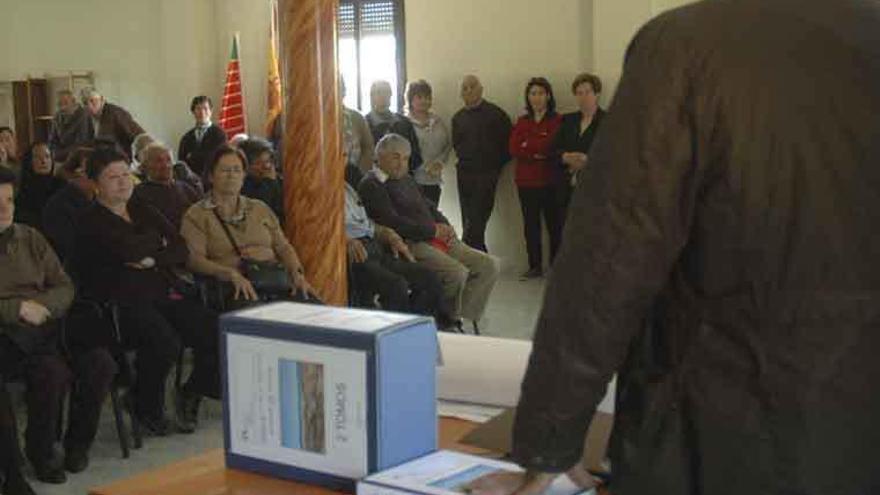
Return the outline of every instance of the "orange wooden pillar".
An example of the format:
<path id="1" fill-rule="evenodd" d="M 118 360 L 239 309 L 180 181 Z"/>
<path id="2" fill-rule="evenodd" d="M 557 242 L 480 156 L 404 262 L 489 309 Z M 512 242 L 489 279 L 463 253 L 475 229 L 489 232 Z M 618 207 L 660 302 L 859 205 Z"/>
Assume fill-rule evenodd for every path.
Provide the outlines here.
<path id="1" fill-rule="evenodd" d="M 284 163 L 286 234 L 296 248 L 305 268 L 307 278 L 327 304 L 344 305 L 347 301 L 346 241 L 344 231 L 344 164 L 341 145 L 339 97 L 337 79 L 336 44 L 336 14 L 339 0 L 279 0 L 279 16 L 282 75 L 285 87 Z"/>

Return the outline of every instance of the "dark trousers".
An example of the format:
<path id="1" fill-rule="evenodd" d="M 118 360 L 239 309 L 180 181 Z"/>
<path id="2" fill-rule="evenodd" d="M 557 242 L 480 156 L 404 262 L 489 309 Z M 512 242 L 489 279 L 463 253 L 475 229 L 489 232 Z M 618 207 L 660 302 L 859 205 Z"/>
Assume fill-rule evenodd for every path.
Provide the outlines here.
<path id="1" fill-rule="evenodd" d="M 556 185 L 538 188 L 518 188 L 519 195 L 523 217 L 529 268 L 534 269 L 541 269 L 543 263 L 541 217 L 543 216 L 548 231 L 550 243 L 550 258 L 551 264 L 561 243 L 561 234 L 560 205 L 556 194 L 557 190 Z"/>
<path id="2" fill-rule="evenodd" d="M 395 258 L 381 247 L 375 239 L 361 238 L 368 254 L 367 260 L 361 263 L 355 263 L 351 265 L 356 287 L 355 292 L 361 295 L 360 305 L 368 306 L 374 295 L 378 294 L 383 309 L 399 312 L 420 314 L 437 318 L 439 324 L 443 325 L 451 323 L 451 311 L 447 308 L 443 293 L 443 288 L 439 279 L 431 270 L 417 263 Z"/>
<path id="3" fill-rule="evenodd" d="M 441 187 L 438 185 L 418 185 L 423 195 L 430 200 L 436 205 L 439 205 L 439 201 L 441 194 Z"/>
<path id="4" fill-rule="evenodd" d="M 488 253 L 485 241 L 485 231 L 494 206 L 499 173 L 469 173 L 459 168 L 458 175 L 458 184 L 459 198 L 463 222 L 463 230 L 462 241 L 469 246 Z"/>
<path id="5" fill-rule="evenodd" d="M 20 374 L 24 379 L 26 387 L 25 397 L 27 406 L 26 451 L 31 463 L 42 464 L 50 461 L 66 392 L 71 389 L 68 425 L 64 439 L 65 450 L 88 450 L 96 434 L 100 417 L 101 407 L 110 389 L 117 370 L 116 364 L 109 352 L 103 347 L 79 350 L 71 355 L 69 360 L 65 360 L 59 352 L 54 338 L 42 343 L 26 352 L 9 338 L 0 335 L 0 373 L 5 377 Z M 5 430 L 10 424 L 15 433 L 14 419 L 7 396 L 0 400 L 0 438 L 6 439 L 9 434 Z M 18 456 L 17 451 L 10 458 L 8 454 L 0 454 L 0 463 L 13 461 Z M 8 449 L 4 444 L 0 450 Z M 0 395 L 6 395 L 5 388 Z M 16 442 L 13 449 L 19 449 Z"/>
<path id="6" fill-rule="evenodd" d="M 158 418 L 164 415 L 165 387 L 167 374 L 176 361 L 182 344 L 194 349 L 194 368 L 184 387 L 186 392 L 218 399 L 220 391 L 218 336 L 218 317 L 216 313 L 189 299 L 165 300 L 133 304 L 119 304 L 120 327 L 123 347 L 136 350 L 134 394 L 136 412 L 139 416 Z"/>

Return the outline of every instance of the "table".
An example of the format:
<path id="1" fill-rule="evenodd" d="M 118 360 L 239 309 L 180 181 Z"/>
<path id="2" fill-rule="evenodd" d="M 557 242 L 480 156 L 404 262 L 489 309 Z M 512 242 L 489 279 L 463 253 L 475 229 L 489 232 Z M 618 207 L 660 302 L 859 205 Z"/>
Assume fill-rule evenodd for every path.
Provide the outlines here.
<path id="1" fill-rule="evenodd" d="M 292 495 L 335 495 L 339 493 L 327 489 L 269 477 L 257 474 L 226 468 L 223 449 L 216 449 L 194 457 L 126 479 L 91 489 L 89 495 Z M 460 444 L 457 441 L 480 425 L 468 421 L 444 417 L 439 420 L 439 445 L 441 449 L 447 449 L 479 455 L 492 453 L 485 450 Z"/>

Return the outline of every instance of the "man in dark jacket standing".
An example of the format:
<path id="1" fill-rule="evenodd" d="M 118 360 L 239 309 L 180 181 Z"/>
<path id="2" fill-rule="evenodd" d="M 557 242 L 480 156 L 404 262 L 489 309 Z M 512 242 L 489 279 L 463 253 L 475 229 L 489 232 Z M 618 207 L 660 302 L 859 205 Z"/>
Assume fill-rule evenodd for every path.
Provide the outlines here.
<path id="1" fill-rule="evenodd" d="M 615 494 L 871 494 L 880 492 L 880 359 L 880 239 L 877 212 L 880 208 L 880 42 L 880 5 L 852 0 L 718 0 L 702 2 L 665 14 L 642 29 L 630 47 L 618 92 L 575 193 L 563 244 L 549 281 L 514 427 L 514 458 L 532 473 L 508 485 L 520 493 L 540 493 L 554 477 L 579 463 L 585 430 L 614 372 L 619 372 L 617 410 L 611 452 Z M 506 493 L 495 477 L 479 481 L 476 493 Z"/>
<path id="2" fill-rule="evenodd" d="M 227 142 L 226 134 L 220 127 L 212 123 L 211 119 L 213 107 L 209 97 L 203 95 L 194 97 L 191 103 L 191 112 L 195 120 L 195 127 L 186 133 L 180 140 L 178 152 L 178 158 L 186 162 L 193 171 L 200 177 L 204 178 L 204 171 L 212 157 L 214 151 Z"/>
<path id="3" fill-rule="evenodd" d="M 471 247 L 486 252 L 485 235 L 486 226 L 493 210 L 498 180 L 502 168 L 510 159 L 508 152 L 508 145 L 511 129 L 511 121 L 508 115 L 496 105 L 483 99 L 483 88 L 477 76 L 469 75 L 463 79 L 461 86 L 461 96 L 465 106 L 454 115 L 452 122 L 452 138 L 458 161 L 457 169 L 459 198 L 463 222 L 463 233 L 462 240 Z"/>

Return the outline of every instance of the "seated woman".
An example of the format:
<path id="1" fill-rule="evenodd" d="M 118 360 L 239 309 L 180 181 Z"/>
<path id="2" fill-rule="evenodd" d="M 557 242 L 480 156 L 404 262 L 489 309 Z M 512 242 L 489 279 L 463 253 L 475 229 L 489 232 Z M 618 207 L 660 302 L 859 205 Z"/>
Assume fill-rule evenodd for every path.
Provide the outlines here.
<path id="1" fill-rule="evenodd" d="M 16 200 L 15 221 L 42 231 L 43 210 L 48 200 L 57 192 L 65 186 L 66 182 L 55 175 L 55 165 L 48 144 L 41 142 L 37 142 L 32 145 L 23 158 L 20 188 Z"/>
<path id="2" fill-rule="evenodd" d="M 296 251 L 284 235 L 277 217 L 264 202 L 241 195 L 241 191 L 248 163 L 244 153 L 240 150 L 225 145 L 217 150 L 206 171 L 213 186 L 206 198 L 190 207 L 184 216 L 181 231 L 189 247 L 189 269 L 196 273 L 206 275 L 227 283 L 222 285 L 226 288 L 225 302 L 233 307 L 245 305 L 259 300 L 290 299 L 315 302 L 311 287 L 306 279 Z M 289 283 L 288 291 L 280 292 L 258 291 L 242 271 L 242 260 L 278 263 L 286 272 Z"/>
<path id="3" fill-rule="evenodd" d="M 181 342 L 194 349 L 195 359 L 193 372 L 177 398 L 177 429 L 186 433 L 194 431 L 201 396 L 219 398 L 217 315 L 178 291 L 173 269 L 184 265 L 189 255 L 186 243 L 169 221 L 154 208 L 130 200 L 133 188 L 131 173 L 125 156 L 116 149 L 98 149 L 92 154 L 87 166 L 88 177 L 95 183 L 97 193 L 95 202 L 79 218 L 75 250 L 81 291 L 86 297 L 100 301 L 112 301 L 118 305 L 122 345 L 137 351 L 133 412 L 151 433 L 164 436 L 171 430 L 171 422 L 165 417 L 164 406 L 166 375 L 178 357 Z"/>
<path id="4" fill-rule="evenodd" d="M 274 149 L 268 141 L 260 138 L 251 138 L 239 144 L 238 148 L 244 153 L 247 160 L 247 172 L 241 192 L 244 196 L 264 202 L 276 215 L 283 222 L 284 217 L 283 206 L 283 195 L 282 184 L 276 169 Z"/>

